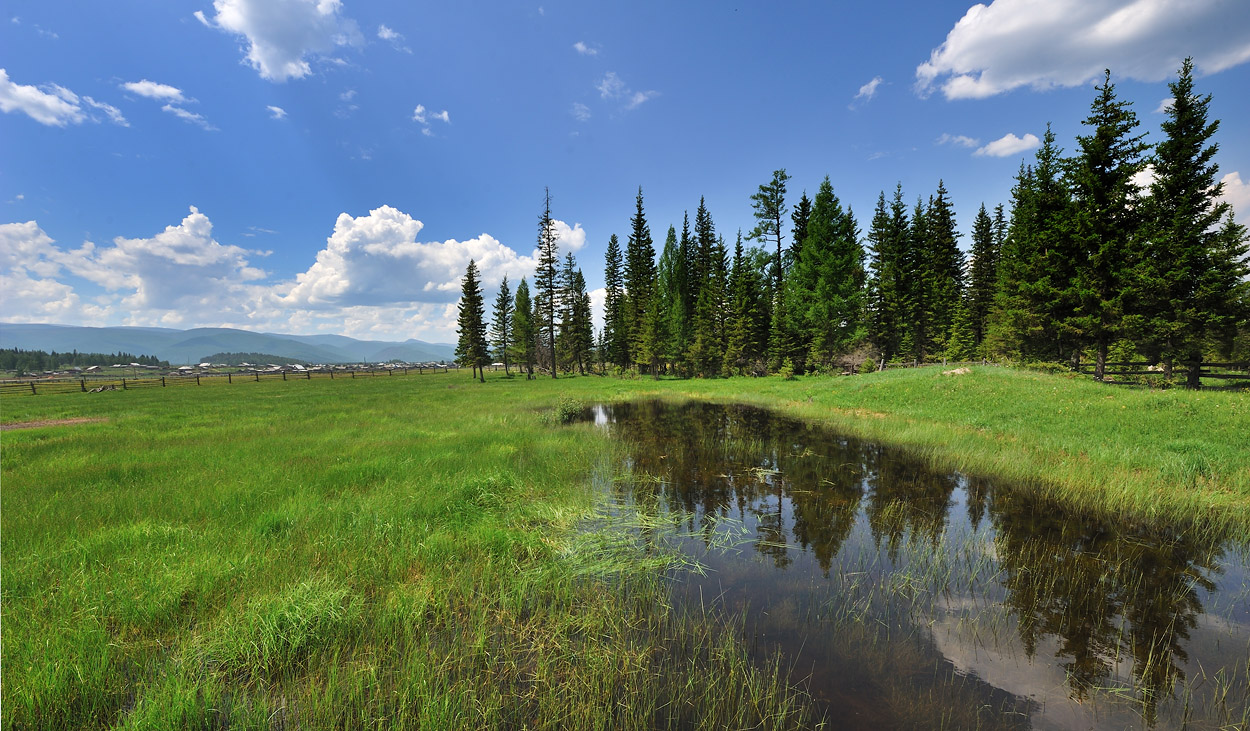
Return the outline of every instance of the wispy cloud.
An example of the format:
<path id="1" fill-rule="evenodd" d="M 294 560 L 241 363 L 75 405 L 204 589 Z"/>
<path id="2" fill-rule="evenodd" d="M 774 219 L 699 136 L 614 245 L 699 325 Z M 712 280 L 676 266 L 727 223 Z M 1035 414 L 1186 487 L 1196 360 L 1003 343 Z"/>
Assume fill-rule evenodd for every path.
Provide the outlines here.
<path id="1" fill-rule="evenodd" d="M 100 121 L 96 116 L 90 113 L 90 109 L 98 110 L 119 126 L 130 126 L 118 108 L 87 96 L 80 97 L 69 89 L 56 84 L 47 84 L 40 87 L 18 84 L 11 81 L 5 69 L 0 68 L 0 110 L 6 113 L 21 112 L 43 125 L 61 127 L 72 124 L 76 125 L 88 121 L 96 122 Z"/>
<path id="2" fill-rule="evenodd" d="M 187 109 L 170 104 L 166 104 L 161 107 L 162 111 L 169 113 L 187 122 L 198 126 L 207 131 L 219 131 L 218 128 L 211 124 L 206 118 L 199 114 L 191 112 Z"/>
<path id="3" fill-rule="evenodd" d="M 445 110 L 438 112 L 434 112 L 426 109 L 423 104 L 418 104 L 415 108 L 411 119 L 422 126 L 422 134 L 426 136 L 434 136 L 434 135 L 429 125 L 431 120 L 437 120 L 450 125 L 449 111 Z"/>
<path id="4" fill-rule="evenodd" d="M 872 99 L 875 95 L 879 86 L 883 83 L 884 79 L 880 76 L 876 76 L 871 80 L 860 87 L 854 98 L 857 100 L 862 99 L 866 101 Z"/>
<path id="5" fill-rule="evenodd" d="M 285 118 L 287 116 L 287 112 L 281 107 L 269 105 L 265 108 L 270 112 L 271 118 L 277 120 Z"/>
<path id="6" fill-rule="evenodd" d="M 649 100 L 659 96 L 660 92 L 655 90 L 637 91 L 630 89 L 620 77 L 614 72 L 609 71 L 604 76 L 595 86 L 600 95 L 600 98 L 606 100 L 623 101 L 625 110 L 632 110 Z"/>
<path id="7" fill-rule="evenodd" d="M 380 24 L 377 31 L 377 37 L 389 43 L 397 50 L 411 54 L 412 50 L 405 44 L 405 36 L 397 32 L 384 24 Z"/>
<path id="8" fill-rule="evenodd" d="M 951 145 L 960 147 L 971 148 L 977 147 L 980 143 L 979 139 L 973 138 L 963 135 L 952 135 L 944 132 L 935 142 L 939 145 Z"/>
<path id="9" fill-rule="evenodd" d="M 572 116 L 578 121 L 583 122 L 588 121 L 592 115 L 590 108 L 587 105 L 577 102 L 572 105 L 571 112 Z"/>
<path id="10" fill-rule="evenodd" d="M 599 54 L 599 49 L 596 47 L 590 46 L 582 41 L 578 41 L 572 46 L 575 51 L 581 55 L 590 56 L 595 56 Z"/>

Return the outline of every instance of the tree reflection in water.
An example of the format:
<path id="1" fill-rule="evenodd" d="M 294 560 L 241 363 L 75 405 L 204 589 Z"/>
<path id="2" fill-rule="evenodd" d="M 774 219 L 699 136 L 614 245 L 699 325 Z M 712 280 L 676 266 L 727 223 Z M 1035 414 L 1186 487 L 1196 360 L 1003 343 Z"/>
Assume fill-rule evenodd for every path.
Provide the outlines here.
<path id="1" fill-rule="evenodd" d="M 612 428 L 627 446 L 632 480 L 617 487 L 621 497 L 650 510 L 660 508 L 686 516 L 691 534 L 713 530 L 718 518 L 733 518 L 754 532 L 753 550 L 780 572 L 801 571 L 813 561 L 825 579 L 838 576 L 840 554 L 855 537 L 857 524 L 890 566 L 898 565 L 902 549 L 919 544 L 932 556 L 951 547 L 943 537 L 954 525 L 974 533 L 991 528 L 995 570 L 984 572 L 972 592 L 1001 596 L 1001 605 L 1010 611 L 1024 653 L 1035 662 L 1042 647 L 1054 646 L 1054 661 L 1065 672 L 1071 697 L 1081 702 L 1119 682 L 1117 668 L 1127 661 L 1142 720 L 1153 726 L 1159 705 L 1185 677 L 1188 641 L 1203 612 L 1202 596 L 1215 592 L 1222 551 L 1220 541 L 1208 532 L 1174 530 L 1155 525 L 1119 523 L 1074 514 L 1024 491 L 935 470 L 897 450 L 842 437 L 750 407 L 652 401 L 605 407 Z"/>

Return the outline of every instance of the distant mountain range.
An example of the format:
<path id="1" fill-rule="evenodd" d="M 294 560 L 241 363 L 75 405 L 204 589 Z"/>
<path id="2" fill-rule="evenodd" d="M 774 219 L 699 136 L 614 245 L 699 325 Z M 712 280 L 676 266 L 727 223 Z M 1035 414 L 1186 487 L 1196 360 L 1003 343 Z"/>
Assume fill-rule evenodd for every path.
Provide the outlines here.
<path id="1" fill-rule="evenodd" d="M 380 362 L 396 359 L 409 362 L 450 361 L 454 359 L 454 345 L 428 342 L 411 339 L 403 342 L 365 341 L 337 335 L 292 335 L 254 332 L 228 328 L 197 328 L 188 330 L 132 327 L 87 327 L 40 324 L 0 323 L 0 347 L 62 352 L 71 351 L 104 353 L 125 352 L 141 355 L 151 355 L 174 364 L 198 363 L 205 356 L 221 352 L 241 352 L 264 353 L 296 359 L 309 363 L 343 363 Z"/>

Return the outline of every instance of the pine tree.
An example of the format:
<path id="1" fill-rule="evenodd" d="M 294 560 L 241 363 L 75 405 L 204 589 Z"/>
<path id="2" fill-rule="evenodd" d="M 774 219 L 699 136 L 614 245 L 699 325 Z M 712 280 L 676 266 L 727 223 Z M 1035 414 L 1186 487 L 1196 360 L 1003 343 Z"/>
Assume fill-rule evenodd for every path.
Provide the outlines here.
<path id="1" fill-rule="evenodd" d="M 647 314 L 651 310 L 655 287 L 655 254 L 653 240 L 644 214 L 642 190 L 640 186 L 636 198 L 636 209 L 631 221 L 631 230 L 625 253 L 624 302 L 625 320 L 629 337 L 631 361 L 641 366 L 650 363 L 654 354 L 651 338 L 653 324 L 647 323 Z"/>
<path id="2" fill-rule="evenodd" d="M 1096 350 L 1095 378 L 1101 380 L 1104 375 L 1108 349 L 1112 341 L 1123 334 L 1123 317 L 1139 305 L 1140 289 L 1134 273 L 1141 258 L 1142 208 L 1139 204 L 1139 189 L 1133 179 L 1145 166 L 1144 154 L 1150 148 L 1142 141 L 1144 135 L 1135 133 L 1139 122 L 1128 101 L 1117 100 L 1108 69 L 1091 108 L 1091 115 L 1082 122 L 1091 128 L 1091 134 L 1077 137 L 1081 152 L 1072 162 L 1071 178 L 1076 206 L 1077 236 L 1084 254 L 1079 262 L 1076 281 L 1081 308 L 1073 323 Z"/>
<path id="3" fill-rule="evenodd" d="M 539 222 L 538 246 L 539 260 L 535 276 L 537 292 L 535 307 L 540 316 L 536 321 L 537 328 L 545 333 L 544 340 L 548 351 L 552 378 L 557 378 L 556 345 L 556 314 L 558 294 L 558 276 L 557 267 L 558 261 L 557 238 L 554 223 L 551 217 L 549 189 L 545 189 L 544 209 Z"/>
<path id="4" fill-rule="evenodd" d="M 485 307 L 476 264 L 471 260 L 462 281 L 462 292 L 458 307 L 458 343 L 456 351 L 457 361 L 463 364 L 468 363 L 473 369 L 474 375 L 484 383 L 484 367 L 487 362 L 487 354 L 488 350 L 485 321 Z"/>
<path id="5" fill-rule="evenodd" d="M 976 348 L 974 319 L 970 292 L 968 295 L 960 299 L 955 309 L 950 336 L 946 344 L 943 355 L 946 360 L 956 362 L 969 360 L 974 356 Z"/>
<path id="6" fill-rule="evenodd" d="M 784 273 L 783 246 L 783 222 L 787 212 L 785 201 L 786 183 L 790 178 L 784 168 L 774 171 L 771 182 L 759 186 L 759 191 L 751 196 L 753 211 L 757 224 L 747 238 L 763 243 L 775 242 L 776 254 L 773 275 L 773 283 L 776 291 L 780 292 Z"/>
<path id="7" fill-rule="evenodd" d="M 1161 126 L 1166 138 L 1157 145 L 1153 159 L 1155 179 L 1150 188 L 1148 249 L 1143 261 L 1150 346 L 1162 357 L 1168 377 L 1175 359 L 1190 362 L 1188 386 L 1196 389 L 1204 346 L 1213 338 L 1230 339 L 1239 317 L 1244 316 L 1244 304 L 1245 246 L 1228 248 L 1229 229 L 1218 226 L 1232 208 L 1221 199 L 1223 184 L 1217 181 L 1218 165 L 1213 161 L 1219 145 L 1210 141 L 1219 127 L 1219 120 L 1207 121 L 1211 96 L 1199 96 L 1194 90 L 1192 59 L 1186 58 L 1175 81 L 1169 85 L 1174 99 Z"/>
<path id="8" fill-rule="evenodd" d="M 506 375 L 510 375 L 509 366 L 509 352 L 513 336 L 512 308 L 513 304 L 512 297 L 506 274 L 502 281 L 494 308 L 494 318 L 491 332 L 492 344 L 495 348 L 495 352 L 504 364 Z"/>
<path id="9" fill-rule="evenodd" d="M 696 215 L 693 242 L 696 252 L 692 279 L 697 288 L 688 362 L 693 373 L 704 377 L 718 375 L 721 371 L 724 344 L 719 324 L 724 295 L 724 280 L 720 277 L 723 270 L 723 253 L 718 247 L 714 223 L 702 197 Z"/>
<path id="10" fill-rule="evenodd" d="M 883 191 L 879 196 L 868 235 L 871 251 L 869 295 L 869 335 L 884 360 L 891 360 L 903 354 L 903 333 L 909 328 L 908 309 L 908 297 L 905 256 L 909 249 L 909 223 L 900 184 L 896 189 L 888 207 Z"/>
<path id="11" fill-rule="evenodd" d="M 534 364 L 536 329 L 535 322 L 532 315 L 533 305 L 531 301 L 529 288 L 526 279 L 523 277 L 516 290 L 512 317 L 514 354 L 519 367 L 522 363 L 526 370 L 527 380 L 534 379 Z"/>
<path id="12" fill-rule="evenodd" d="M 606 361 L 617 367 L 624 368 L 629 365 L 628 329 L 625 322 L 624 305 L 624 284 L 621 253 L 617 236 L 613 233 L 609 239 L 606 257 L 604 323 L 601 335 L 604 343 Z"/>

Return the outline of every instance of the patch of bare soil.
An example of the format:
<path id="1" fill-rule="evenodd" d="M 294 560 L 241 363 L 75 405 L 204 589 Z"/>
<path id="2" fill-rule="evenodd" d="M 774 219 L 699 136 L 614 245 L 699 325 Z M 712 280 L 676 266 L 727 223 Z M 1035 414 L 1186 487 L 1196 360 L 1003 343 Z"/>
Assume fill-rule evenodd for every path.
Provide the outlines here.
<path id="1" fill-rule="evenodd" d="M 100 418 L 89 418 L 81 417 L 79 418 L 53 419 L 14 423 L 0 424 L 0 431 L 34 428 L 53 426 L 63 426 L 80 424 L 101 422 L 107 420 Z"/>

